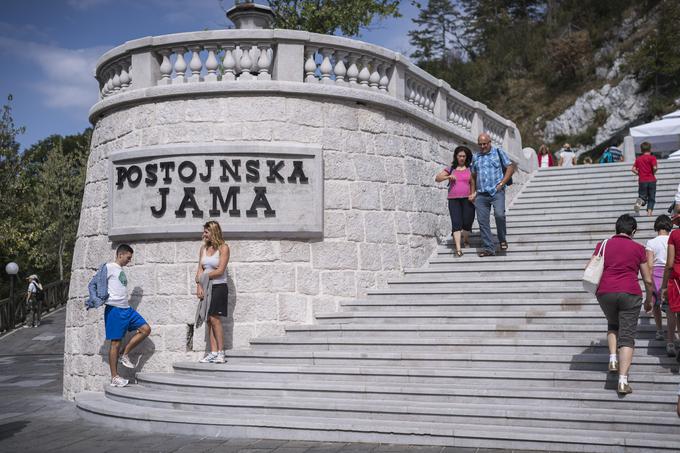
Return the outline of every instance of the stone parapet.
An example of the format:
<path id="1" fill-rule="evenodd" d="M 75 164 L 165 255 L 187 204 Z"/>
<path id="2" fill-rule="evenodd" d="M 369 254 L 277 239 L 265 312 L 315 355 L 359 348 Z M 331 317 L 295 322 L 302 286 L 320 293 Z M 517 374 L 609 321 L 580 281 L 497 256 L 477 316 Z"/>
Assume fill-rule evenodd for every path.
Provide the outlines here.
<path id="1" fill-rule="evenodd" d="M 422 70 L 400 54 L 381 47 L 347 38 L 291 30 L 237 29 L 172 34 L 133 40 L 111 50 L 99 58 L 95 76 L 100 84 L 100 101 L 91 109 L 90 118 L 93 124 L 99 116 L 123 104 L 147 101 L 151 98 L 168 97 L 201 93 L 205 95 L 274 92 L 308 92 L 323 98 L 341 98 L 390 107 L 442 127 L 462 141 L 472 143 L 480 132 L 488 132 L 494 144 L 507 150 L 523 169 L 526 165 L 521 150 L 521 139 L 515 124 L 492 111 L 485 105 L 467 98 L 443 81 Z"/>

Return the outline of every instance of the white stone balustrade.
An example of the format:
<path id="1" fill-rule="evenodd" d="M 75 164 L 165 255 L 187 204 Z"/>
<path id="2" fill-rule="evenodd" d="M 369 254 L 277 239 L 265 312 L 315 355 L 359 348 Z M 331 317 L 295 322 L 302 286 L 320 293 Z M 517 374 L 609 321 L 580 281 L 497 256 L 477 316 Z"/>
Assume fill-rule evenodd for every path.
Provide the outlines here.
<path id="1" fill-rule="evenodd" d="M 201 44 L 185 47 L 177 47 L 160 49 L 156 51 L 161 61 L 159 69 L 160 75 L 157 81 L 158 85 L 205 82 L 248 80 L 271 80 L 271 66 L 274 56 L 274 51 L 271 44 L 266 42 L 244 43 L 232 43 L 217 43 Z"/>
<path id="2" fill-rule="evenodd" d="M 310 46 L 306 46 L 304 67 L 306 83 L 315 83 L 330 84 L 360 88 L 369 88 L 377 91 L 388 92 L 390 77 L 394 63 L 375 54 L 356 52 L 349 49 Z"/>
<path id="3" fill-rule="evenodd" d="M 461 128 L 466 131 L 472 132 L 474 116 L 474 109 L 467 105 L 450 97 L 447 100 L 447 121 L 457 127 Z"/>
<path id="4" fill-rule="evenodd" d="M 125 91 L 130 88 L 132 81 L 130 73 L 131 62 L 130 58 L 124 58 L 109 64 L 101 70 L 99 79 L 100 85 L 100 96 L 102 99 L 108 97 L 117 93 Z"/>
<path id="5" fill-rule="evenodd" d="M 455 135 L 462 142 L 474 142 L 479 133 L 488 132 L 495 144 L 521 154 L 518 131 L 512 122 L 498 115 L 483 104 L 466 97 L 441 80 L 424 71 L 399 54 L 378 46 L 346 38 L 291 30 L 233 29 L 167 35 L 134 40 L 111 50 L 101 57 L 97 65 L 96 76 L 100 83 L 101 100 L 90 112 L 91 118 L 115 105 L 116 99 L 128 103 L 136 98 L 174 96 L 181 94 L 217 93 L 238 95 L 243 92 L 268 91 L 299 93 L 322 98 L 332 97 L 394 109 L 432 124 Z"/>

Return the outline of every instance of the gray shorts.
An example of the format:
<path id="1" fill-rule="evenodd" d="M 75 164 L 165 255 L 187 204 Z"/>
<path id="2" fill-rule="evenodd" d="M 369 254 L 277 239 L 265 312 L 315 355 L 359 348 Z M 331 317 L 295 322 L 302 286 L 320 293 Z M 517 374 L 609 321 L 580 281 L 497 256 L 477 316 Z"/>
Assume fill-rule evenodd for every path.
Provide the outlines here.
<path id="1" fill-rule="evenodd" d="M 625 293 L 606 293 L 597 296 L 598 302 L 608 322 L 608 331 L 615 331 L 619 334 L 617 343 L 618 347 L 634 347 L 638 321 L 642 302 L 642 296 Z"/>

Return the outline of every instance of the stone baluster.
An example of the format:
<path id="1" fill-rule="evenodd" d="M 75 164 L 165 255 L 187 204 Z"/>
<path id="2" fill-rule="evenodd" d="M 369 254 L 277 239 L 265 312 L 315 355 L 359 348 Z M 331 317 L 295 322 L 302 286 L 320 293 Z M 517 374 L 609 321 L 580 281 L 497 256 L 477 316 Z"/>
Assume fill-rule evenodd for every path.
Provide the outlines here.
<path id="1" fill-rule="evenodd" d="M 361 87 L 365 88 L 369 88 L 369 81 L 371 73 L 370 74 L 369 65 L 370 59 L 366 56 L 362 56 L 360 59 L 362 69 L 360 71 L 358 77 L 359 83 Z"/>
<path id="2" fill-rule="evenodd" d="M 406 82 L 406 92 L 407 90 L 406 96 L 406 100 L 410 103 L 415 103 L 415 94 L 413 86 L 413 83 L 411 79 L 407 79 Z"/>
<path id="3" fill-rule="evenodd" d="M 162 61 L 159 69 L 161 74 L 161 78 L 158 82 L 158 85 L 167 85 L 172 83 L 171 75 L 172 75 L 173 66 L 170 60 L 171 49 L 163 49 L 158 52 L 162 56 Z"/>
<path id="4" fill-rule="evenodd" d="M 185 61 L 184 56 L 185 49 L 180 47 L 172 50 L 176 53 L 176 60 L 174 66 L 176 76 L 172 81 L 173 84 L 186 83 L 186 73 L 187 65 Z"/>
<path id="5" fill-rule="evenodd" d="M 232 81 L 236 80 L 236 61 L 234 57 L 235 46 L 231 45 L 222 46 L 224 50 L 223 63 L 223 68 L 222 81 Z"/>
<path id="6" fill-rule="evenodd" d="M 376 59 L 371 60 L 371 72 L 369 78 L 369 87 L 374 90 L 378 90 L 378 87 L 381 76 L 379 71 L 379 67 L 381 63 Z"/>
<path id="7" fill-rule="evenodd" d="M 240 62 L 241 73 L 239 76 L 238 80 L 242 80 L 244 81 L 251 80 L 254 78 L 251 71 L 253 64 L 250 51 L 251 50 L 251 46 L 247 44 L 241 44 L 240 47 L 242 51 Z"/>
<path id="8" fill-rule="evenodd" d="M 414 80 L 413 85 L 415 93 L 415 97 L 414 102 L 418 107 L 422 108 L 423 104 L 423 98 L 421 89 L 420 85 L 415 82 Z"/>
<path id="9" fill-rule="evenodd" d="M 189 68 L 192 74 L 187 81 L 194 83 L 202 81 L 201 74 L 201 70 L 203 65 L 200 56 L 201 46 L 195 46 L 191 48 L 192 56 L 189 64 Z"/>
<path id="10" fill-rule="evenodd" d="M 113 71 L 109 68 L 107 79 L 106 90 L 107 88 L 107 96 L 110 96 L 113 92 Z"/>
<path id="11" fill-rule="evenodd" d="M 203 80 L 209 82 L 214 82 L 218 80 L 217 74 L 217 70 L 219 66 L 218 61 L 216 57 L 217 45 L 206 45 L 205 49 L 208 53 L 205 63 L 205 66 L 207 73 Z"/>
<path id="12" fill-rule="evenodd" d="M 321 83 L 325 84 L 329 84 L 334 83 L 332 79 L 333 66 L 331 62 L 331 57 L 335 50 L 328 48 L 324 48 L 320 50 L 323 57 L 322 61 L 319 67 L 321 78 Z"/>
<path id="13" fill-rule="evenodd" d="M 119 65 L 114 65 L 113 68 L 113 76 L 112 80 L 113 84 L 113 91 L 114 93 L 120 91 L 121 87 L 120 76 L 119 77 L 120 69 Z"/>
<path id="14" fill-rule="evenodd" d="M 378 85 L 378 89 L 383 92 L 387 92 L 389 83 L 390 82 L 389 78 L 387 74 L 389 70 L 389 63 L 385 62 L 379 63 L 379 69 L 380 79 Z"/>
<path id="15" fill-rule="evenodd" d="M 260 51 L 259 57 L 257 62 L 259 70 L 258 79 L 261 80 L 271 80 L 270 65 L 271 67 L 270 45 L 266 43 L 259 43 L 258 47 Z"/>
<path id="16" fill-rule="evenodd" d="M 426 110 L 429 112 L 434 112 L 434 107 L 435 103 L 434 98 L 435 94 L 434 90 L 429 89 L 428 88 L 426 92 L 427 94 L 427 106 Z"/>
<path id="17" fill-rule="evenodd" d="M 127 62 L 122 62 L 121 65 L 120 81 L 121 83 L 121 90 L 123 90 L 127 89 L 130 85 L 132 80 L 128 71 L 129 66 Z"/>
<path id="18" fill-rule="evenodd" d="M 347 70 L 343 59 L 347 56 L 347 52 L 339 51 L 335 52 L 336 63 L 333 70 L 335 75 L 335 83 L 339 85 L 346 85 L 345 77 L 347 73 Z"/>
<path id="19" fill-rule="evenodd" d="M 305 50 L 307 57 L 305 61 L 304 67 L 305 73 L 305 82 L 310 83 L 317 82 L 316 73 L 317 67 L 315 57 L 317 49 L 312 47 L 306 47 Z"/>
<path id="20" fill-rule="evenodd" d="M 102 71 L 101 75 L 102 79 L 101 88 L 100 90 L 102 99 L 107 97 L 109 93 L 108 88 L 108 80 L 109 82 L 108 74 L 104 71 Z"/>
<path id="21" fill-rule="evenodd" d="M 357 61 L 359 57 L 358 54 L 350 53 L 348 58 L 349 60 L 349 67 L 347 71 L 348 83 L 351 85 L 356 85 L 358 80 L 359 71 L 357 65 Z"/>

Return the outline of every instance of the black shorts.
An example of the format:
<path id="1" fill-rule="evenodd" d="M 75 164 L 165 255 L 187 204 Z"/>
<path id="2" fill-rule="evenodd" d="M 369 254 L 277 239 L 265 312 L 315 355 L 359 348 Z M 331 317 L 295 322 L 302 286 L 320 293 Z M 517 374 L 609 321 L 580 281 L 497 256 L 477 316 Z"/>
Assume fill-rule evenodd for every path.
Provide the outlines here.
<path id="1" fill-rule="evenodd" d="M 221 284 L 213 284 L 212 288 L 210 306 L 208 312 L 208 316 L 222 316 L 226 317 L 228 314 L 228 286 L 225 282 Z"/>

